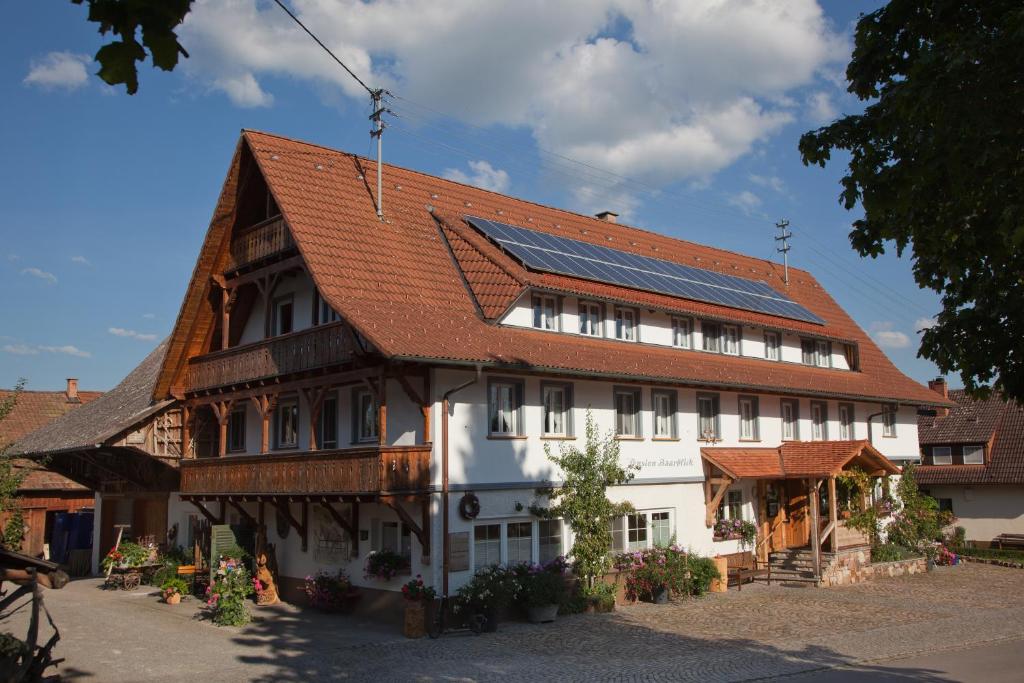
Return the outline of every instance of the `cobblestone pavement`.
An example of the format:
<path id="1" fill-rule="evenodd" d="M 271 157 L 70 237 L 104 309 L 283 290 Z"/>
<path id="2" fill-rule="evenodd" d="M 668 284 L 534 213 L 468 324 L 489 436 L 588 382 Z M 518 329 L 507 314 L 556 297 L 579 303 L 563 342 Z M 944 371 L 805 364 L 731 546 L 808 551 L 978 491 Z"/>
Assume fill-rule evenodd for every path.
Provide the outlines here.
<path id="1" fill-rule="evenodd" d="M 479 636 L 453 635 L 437 640 L 408 641 L 396 636 L 397 628 L 358 622 L 346 617 L 320 615 L 284 606 L 270 613 L 260 609 L 258 621 L 242 629 L 221 629 L 194 620 L 195 606 L 177 610 L 158 604 L 152 596 L 98 590 L 94 581 L 76 582 L 59 592 L 46 592 L 47 600 L 64 635 L 58 653 L 67 659 L 63 672 L 89 681 L 165 681 L 214 677 L 219 681 L 395 680 L 400 681 L 579 680 L 634 681 L 737 681 L 765 679 L 853 664 L 872 663 L 883 672 L 885 659 L 1024 638 L 1024 571 L 983 565 L 969 565 L 843 588 L 821 589 L 755 585 L 742 590 L 660 606 L 644 604 L 625 606 L 611 614 L 566 616 L 547 626 L 503 622 L 498 633 Z M 933 671 L 903 669 L 885 680 L 949 681 Z"/>

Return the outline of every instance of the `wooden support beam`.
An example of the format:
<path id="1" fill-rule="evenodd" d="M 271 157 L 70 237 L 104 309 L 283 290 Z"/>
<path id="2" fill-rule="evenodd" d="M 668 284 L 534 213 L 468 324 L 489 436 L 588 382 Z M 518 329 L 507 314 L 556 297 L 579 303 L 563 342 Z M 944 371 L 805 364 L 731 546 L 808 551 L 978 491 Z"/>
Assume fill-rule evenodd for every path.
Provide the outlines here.
<path id="1" fill-rule="evenodd" d="M 387 393 L 386 389 L 387 377 L 383 366 L 382 365 L 379 379 L 378 414 L 378 440 L 380 446 L 387 446 Z"/>
<path id="2" fill-rule="evenodd" d="M 302 392 L 309 408 L 309 451 L 316 451 L 319 447 L 317 433 L 317 428 L 321 413 L 324 400 L 330 387 L 310 387 L 302 390 Z"/>
<path id="3" fill-rule="evenodd" d="M 239 502 L 232 498 L 228 498 L 227 503 L 239 513 L 241 517 L 258 530 L 260 525 L 255 517 L 243 508 Z"/>
<path id="4" fill-rule="evenodd" d="M 205 518 L 213 525 L 218 525 L 223 524 L 223 517 L 218 518 L 212 513 L 200 502 L 194 498 L 187 498 L 188 502 L 192 503 Z"/>
<path id="5" fill-rule="evenodd" d="M 296 531 L 299 534 L 301 542 L 301 550 L 305 553 L 308 549 L 308 503 L 304 501 L 300 502 L 301 510 L 301 522 L 295 519 L 290 510 L 290 506 L 287 498 L 273 498 L 269 501 L 281 514 Z"/>
<path id="6" fill-rule="evenodd" d="M 276 407 L 277 397 L 275 394 L 262 394 L 257 396 L 252 396 L 251 399 L 261 420 L 261 431 L 260 454 L 268 453 L 270 445 L 270 422 L 273 412 Z"/>
<path id="7" fill-rule="evenodd" d="M 809 488 L 809 500 L 811 516 L 811 541 L 815 579 L 820 581 L 821 577 L 821 533 L 819 517 L 819 502 L 818 489 L 821 481 L 812 478 Z"/>
<path id="8" fill-rule="evenodd" d="M 401 504 L 401 502 L 397 497 L 391 496 L 382 496 L 379 500 L 380 503 L 389 507 L 394 510 L 400 519 L 410 530 L 412 534 L 416 536 L 422 548 L 424 557 L 429 557 L 430 552 L 429 519 L 429 511 L 423 518 L 428 521 L 422 526 L 414 520 Z"/>
<path id="9" fill-rule="evenodd" d="M 189 403 L 183 401 L 181 413 L 182 417 L 181 428 L 181 449 L 182 457 L 186 459 L 190 459 L 194 457 L 191 439 L 191 422 L 193 415 L 193 409 Z"/>
<path id="10" fill-rule="evenodd" d="M 729 477 L 723 475 L 722 477 L 718 477 L 705 480 L 706 516 L 706 526 L 709 528 L 714 526 L 715 516 L 719 505 L 734 480 Z M 718 488 L 714 489 L 717 482 Z"/>
<path id="11" fill-rule="evenodd" d="M 228 429 L 230 416 L 233 403 L 231 399 L 212 403 L 211 407 L 218 423 L 219 429 L 218 456 L 221 457 L 225 456 L 227 451 Z"/>
<path id="12" fill-rule="evenodd" d="M 835 533 L 838 523 L 838 503 L 837 498 L 836 475 L 829 476 L 828 487 L 829 509 L 829 525 L 826 531 L 826 535 L 830 540 L 830 546 L 833 553 L 838 552 L 838 533 Z"/>

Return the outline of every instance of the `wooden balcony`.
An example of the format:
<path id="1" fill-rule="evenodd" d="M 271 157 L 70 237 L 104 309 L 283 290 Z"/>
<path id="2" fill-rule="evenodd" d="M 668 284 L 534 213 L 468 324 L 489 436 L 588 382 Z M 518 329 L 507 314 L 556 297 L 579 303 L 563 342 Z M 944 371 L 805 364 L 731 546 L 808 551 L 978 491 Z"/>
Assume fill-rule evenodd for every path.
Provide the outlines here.
<path id="1" fill-rule="evenodd" d="M 295 244 L 283 217 L 277 216 L 246 229 L 236 236 L 231 243 L 229 260 L 227 271 L 234 271 L 284 252 L 295 250 Z"/>
<path id="2" fill-rule="evenodd" d="M 427 491 L 430 483 L 429 469 L 431 445 L 411 446 L 380 446 L 286 454 L 274 454 L 181 460 L 181 494 L 319 495 L 350 494 L 391 492 L 402 493 Z"/>
<path id="3" fill-rule="evenodd" d="M 189 392 L 238 384 L 336 365 L 350 360 L 354 352 L 351 335 L 346 331 L 344 321 L 302 330 L 290 334 L 191 358 L 186 373 L 185 390 Z"/>

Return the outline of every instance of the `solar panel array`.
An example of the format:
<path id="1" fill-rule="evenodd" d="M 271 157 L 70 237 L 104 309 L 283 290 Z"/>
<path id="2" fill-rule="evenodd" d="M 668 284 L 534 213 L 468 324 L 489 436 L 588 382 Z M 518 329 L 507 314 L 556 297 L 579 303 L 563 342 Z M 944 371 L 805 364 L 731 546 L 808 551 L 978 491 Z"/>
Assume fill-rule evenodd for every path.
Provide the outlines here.
<path id="1" fill-rule="evenodd" d="M 579 241 L 476 217 L 466 216 L 468 222 L 528 268 L 648 291 L 824 325 L 822 319 L 761 281 L 727 275 Z"/>

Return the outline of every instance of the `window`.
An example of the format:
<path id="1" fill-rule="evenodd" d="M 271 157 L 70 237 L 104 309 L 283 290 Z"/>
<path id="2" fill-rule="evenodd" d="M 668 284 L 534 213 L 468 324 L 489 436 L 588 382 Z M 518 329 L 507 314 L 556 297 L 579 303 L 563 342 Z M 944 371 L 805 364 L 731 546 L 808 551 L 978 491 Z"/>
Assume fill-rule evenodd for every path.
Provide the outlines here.
<path id="1" fill-rule="evenodd" d="M 685 318 L 672 318 L 672 345 L 678 347 L 687 349 L 691 348 L 692 320 Z"/>
<path id="2" fill-rule="evenodd" d="M 562 555 L 562 527 L 561 520 L 541 520 L 538 522 L 539 550 L 539 563 L 543 564 L 549 562 Z"/>
<path id="3" fill-rule="evenodd" d="M 646 549 L 648 545 L 647 515 L 642 513 L 630 514 L 626 516 L 627 528 L 627 551 L 632 551 L 642 549 Z"/>
<path id="4" fill-rule="evenodd" d="M 651 541 L 653 546 L 662 547 L 670 546 L 672 538 L 670 512 L 655 512 L 651 514 Z"/>
<path id="5" fill-rule="evenodd" d="M 733 325 L 723 325 L 721 328 L 722 333 L 721 346 L 722 353 L 730 355 L 739 355 L 740 351 L 740 327 Z"/>
<path id="6" fill-rule="evenodd" d="M 411 534 L 409 528 L 405 525 L 399 522 L 393 521 L 385 521 L 381 523 L 381 550 L 387 550 L 396 553 L 402 557 L 407 561 L 411 562 Z"/>
<path id="7" fill-rule="evenodd" d="M 298 447 L 298 431 L 299 409 L 297 398 L 288 398 L 280 401 L 275 411 L 275 447 L 279 449 Z"/>
<path id="8" fill-rule="evenodd" d="M 845 344 L 844 343 L 843 348 L 844 356 L 849 370 L 857 370 L 857 351 L 855 345 Z"/>
<path id="9" fill-rule="evenodd" d="M 896 420 L 896 410 L 895 406 L 887 405 L 882 408 L 883 436 L 886 437 L 897 437 Z"/>
<path id="10" fill-rule="evenodd" d="M 812 431 L 811 436 L 814 441 L 828 440 L 827 427 L 827 404 L 823 402 L 812 401 L 810 405 L 811 415 Z"/>
<path id="11" fill-rule="evenodd" d="M 781 360 L 781 347 L 779 334 L 775 332 L 765 332 L 764 336 L 765 358 L 769 360 L 777 361 Z"/>
<path id="12" fill-rule="evenodd" d="M 246 411 L 244 408 L 232 411 L 229 417 L 228 428 L 228 439 L 227 450 L 234 452 L 246 451 Z"/>
<path id="13" fill-rule="evenodd" d="M 783 440 L 788 440 L 793 441 L 799 439 L 799 404 L 797 400 L 789 399 L 782 399 L 780 402 L 780 408 L 782 420 L 782 424 Z"/>
<path id="14" fill-rule="evenodd" d="M 493 436 L 516 436 L 521 435 L 521 421 L 523 386 L 522 381 L 504 380 L 492 380 L 489 385 L 489 433 Z"/>
<path id="15" fill-rule="evenodd" d="M 625 549 L 625 527 L 624 516 L 613 517 L 609 522 L 612 538 L 612 551 L 623 552 Z"/>
<path id="16" fill-rule="evenodd" d="M 715 394 L 697 394 L 698 421 L 698 438 L 707 441 L 720 439 L 719 395 Z"/>
<path id="17" fill-rule="evenodd" d="M 508 522 L 507 527 L 507 564 L 512 565 L 532 562 L 532 532 L 533 524 L 530 520 L 525 522 Z"/>
<path id="18" fill-rule="evenodd" d="M 501 547 L 501 524 L 489 524 L 487 525 L 479 525 L 474 527 L 474 571 L 493 565 L 501 563 L 500 551 Z"/>
<path id="19" fill-rule="evenodd" d="M 654 428 L 653 437 L 658 438 L 677 438 L 676 417 L 677 396 L 675 391 L 661 390 L 652 390 L 652 397 L 654 420 Z"/>
<path id="20" fill-rule="evenodd" d="M 319 448 L 338 448 L 338 403 L 336 395 L 333 394 L 324 398 L 322 404 L 320 413 L 317 423 L 317 443 Z"/>
<path id="21" fill-rule="evenodd" d="M 377 440 L 378 436 L 379 416 L 375 398 L 371 392 L 365 389 L 356 389 L 353 393 L 353 440 L 357 442 L 367 442 Z"/>
<path id="22" fill-rule="evenodd" d="M 718 324 L 706 322 L 702 322 L 702 347 L 704 351 L 715 352 L 719 352 L 720 348 L 720 336 L 721 332 Z"/>
<path id="23" fill-rule="evenodd" d="M 633 309 L 621 308 L 615 308 L 615 334 L 617 339 L 628 341 L 636 341 L 637 337 L 636 330 L 636 313 Z"/>
<path id="24" fill-rule="evenodd" d="M 340 317 L 322 297 L 318 291 L 314 291 L 313 326 L 327 324 L 339 321 Z"/>
<path id="25" fill-rule="evenodd" d="M 553 384 L 541 383 L 541 402 L 543 413 L 543 436 L 562 437 L 572 436 L 571 412 L 572 406 L 572 384 Z"/>
<path id="26" fill-rule="evenodd" d="M 839 404 L 838 408 L 839 424 L 839 440 L 852 440 L 855 438 L 853 425 L 854 419 L 854 406 L 851 404 Z"/>
<path id="27" fill-rule="evenodd" d="M 951 447 L 947 446 L 932 446 L 932 465 L 948 465 L 952 464 L 952 454 Z"/>
<path id="28" fill-rule="evenodd" d="M 272 331 L 274 336 L 287 334 L 292 332 L 294 328 L 293 323 L 294 301 L 292 294 L 274 300 L 272 311 Z"/>
<path id="29" fill-rule="evenodd" d="M 816 340 L 816 364 L 821 367 L 831 367 L 831 342 L 824 340 Z"/>
<path id="30" fill-rule="evenodd" d="M 640 408 L 641 398 L 639 389 L 625 388 L 615 388 L 614 393 L 614 399 L 616 415 L 616 435 L 622 437 L 641 437 L 640 422 Z"/>
<path id="31" fill-rule="evenodd" d="M 719 504 L 718 513 L 718 520 L 739 520 L 743 520 L 743 499 L 741 490 L 729 490 L 726 495 Z"/>
<path id="32" fill-rule="evenodd" d="M 948 512 L 953 515 L 953 502 L 952 498 L 935 498 L 938 504 L 938 508 L 939 512 Z"/>
<path id="33" fill-rule="evenodd" d="M 816 365 L 816 361 L 815 344 L 814 340 L 808 339 L 801 339 L 801 362 L 805 365 Z"/>
<path id="34" fill-rule="evenodd" d="M 984 464 L 984 446 L 980 445 L 965 445 L 963 448 L 963 464 Z"/>
<path id="35" fill-rule="evenodd" d="M 600 304 L 588 302 L 581 302 L 579 306 L 579 330 L 580 334 L 590 336 L 602 336 L 602 327 L 603 321 L 602 308 Z"/>
<path id="36" fill-rule="evenodd" d="M 534 296 L 532 300 L 533 306 L 533 327 L 548 330 L 559 330 L 557 315 L 558 308 L 556 298 L 552 296 Z"/>
<path id="37" fill-rule="evenodd" d="M 739 427 L 740 439 L 752 441 L 759 439 L 759 414 L 758 398 L 750 396 L 740 396 L 738 400 L 738 408 L 740 424 Z"/>

